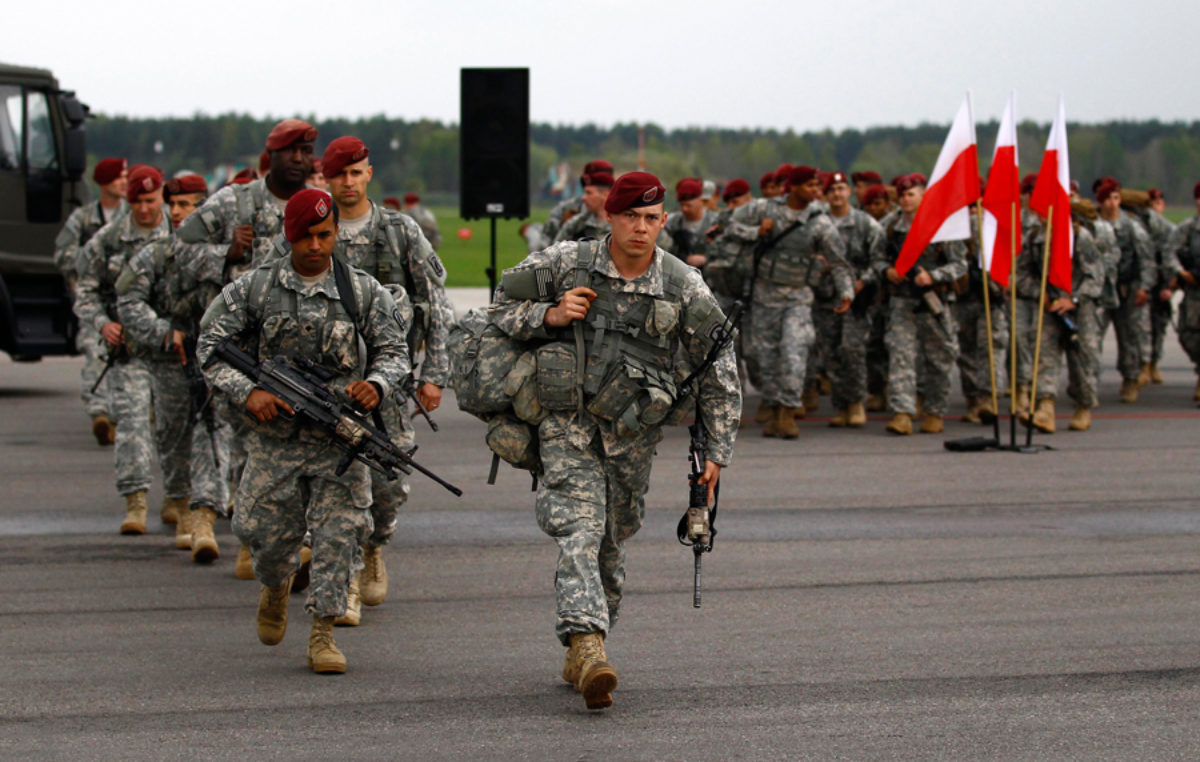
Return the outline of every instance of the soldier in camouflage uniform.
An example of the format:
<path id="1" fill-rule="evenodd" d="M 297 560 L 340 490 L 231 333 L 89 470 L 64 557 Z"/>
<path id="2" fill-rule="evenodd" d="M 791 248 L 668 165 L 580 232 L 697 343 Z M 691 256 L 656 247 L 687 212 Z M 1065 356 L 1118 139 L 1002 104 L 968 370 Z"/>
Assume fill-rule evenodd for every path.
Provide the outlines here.
<path id="1" fill-rule="evenodd" d="M 606 160 L 596 159 L 586 164 L 583 169 L 579 181 L 581 194 L 565 198 L 553 206 L 546 222 L 542 224 L 540 231 L 547 245 L 556 240 L 556 236 L 563 225 L 573 217 L 581 213 L 584 209 L 582 192 L 587 183 L 587 177 L 593 173 L 606 173 L 610 175 L 615 171 L 613 165 Z M 533 248 L 531 243 L 530 252 L 537 251 L 545 246 Z"/>
<path id="2" fill-rule="evenodd" d="M 669 214 L 664 228 L 670 236 L 673 246 L 670 250 L 672 254 L 694 267 L 701 269 L 705 266 L 710 246 L 705 233 L 717 223 L 717 215 L 706 207 L 702 193 L 703 183 L 699 178 L 684 178 L 676 184 L 676 194 L 680 209 Z"/>
<path id="3" fill-rule="evenodd" d="M 255 573 L 262 585 L 258 612 L 258 636 L 267 646 L 279 643 L 286 631 L 288 596 L 306 531 L 312 538 L 311 585 L 304 608 L 315 618 L 308 648 L 308 665 L 317 673 L 344 673 L 347 661 L 332 639 L 334 620 L 345 613 L 351 577 L 361 568 L 361 547 L 372 532 L 370 479 L 366 465 L 355 462 L 340 476 L 334 473 L 344 454 L 332 444 L 330 434 L 278 416 L 287 406 L 212 353 L 225 338 L 245 344 L 260 361 L 275 356 L 310 359 L 337 375 L 327 387 L 344 400 L 369 411 L 395 390 L 409 370 L 405 340 L 398 310 L 388 291 L 363 271 L 347 268 L 351 293 L 339 293 L 331 261 L 337 237 L 336 209 L 330 195 L 313 188 L 294 193 L 285 210 L 285 235 L 291 246 L 291 256 L 260 266 L 225 287 L 204 316 L 197 352 L 209 382 L 257 420 L 246 436 L 247 462 L 235 496 L 233 528 L 239 539 L 251 549 Z"/>
<path id="4" fill-rule="evenodd" d="M 1177 328 L 1180 344 L 1194 365 L 1197 381 L 1193 399 L 1200 404 L 1200 183 L 1196 183 L 1193 193 L 1198 214 L 1179 224 L 1171 234 L 1164 252 L 1164 260 L 1171 276 L 1172 287 L 1183 289 L 1184 296 L 1180 306 L 1180 314 Z"/>
<path id="5" fill-rule="evenodd" d="M 176 548 L 191 550 L 193 561 L 208 564 L 220 556 L 213 529 L 217 516 L 227 517 L 228 481 L 223 465 L 229 463 L 229 426 L 209 411 L 196 406 L 209 403 L 192 395 L 194 382 L 204 383 L 193 351 L 200 319 L 207 305 L 198 289 L 184 287 L 181 260 L 189 248 L 175 237 L 156 240 L 132 257 L 118 281 L 118 312 L 126 331 L 137 345 L 161 349 L 147 354 L 146 365 L 151 371 L 152 395 L 155 402 L 154 430 L 164 474 L 165 501 L 177 512 Z M 204 201 L 208 188 L 202 176 L 187 175 L 167 181 L 163 191 L 175 229 Z"/>
<path id="6" fill-rule="evenodd" d="M 613 218 L 612 235 L 597 243 L 560 243 L 531 256 L 506 274 L 490 312 L 492 321 L 512 337 L 523 340 L 558 340 L 539 349 L 538 397 L 546 413 L 538 428 L 542 473 L 535 507 L 540 528 L 557 540 L 560 551 L 556 577 L 557 637 L 568 648 L 562 676 L 583 695 L 589 709 L 610 706 L 617 677 L 604 652 L 604 639 L 617 619 L 625 579 L 624 544 L 641 526 L 652 460 L 672 398 L 667 377 L 680 378 L 671 358 L 685 357 L 688 370 L 700 366 L 710 349 L 713 332 L 725 319 L 700 275 L 655 245 L 658 229 L 665 223 L 665 189 L 653 175 L 637 171 L 620 177 L 604 207 Z M 732 346 L 726 346 L 699 382 L 700 411 L 710 438 L 703 482 L 714 488 L 722 467 L 729 464 L 741 405 Z M 568 372 L 561 384 L 542 374 L 543 364 L 585 346 L 585 379 Z M 621 378 L 643 387 L 631 393 Z M 618 372 L 638 366 L 634 375 Z M 679 407 L 694 408 L 684 399 Z"/>
<path id="7" fill-rule="evenodd" d="M 132 207 L 129 214 L 105 226 L 91 239 L 80 254 L 75 312 L 80 322 L 91 324 L 104 339 L 110 352 L 118 352 L 122 359 L 112 365 L 108 373 L 112 412 L 116 419 L 115 456 L 116 488 L 126 501 L 126 517 L 120 528 L 122 534 L 143 534 L 146 530 L 146 495 L 151 483 L 154 448 L 150 425 L 151 404 L 153 400 L 151 363 L 157 362 L 166 351 L 159 345 L 145 345 L 125 331 L 117 311 L 119 279 L 128 261 L 141 247 L 171 236 L 170 222 L 162 212 L 162 176 L 156 168 L 140 166 L 130 175 L 126 196 Z M 178 488 L 179 470 L 176 463 L 164 460 L 163 465 L 169 492 Z M 177 515 L 164 503 L 163 521 L 174 524 Z"/>
<path id="8" fill-rule="evenodd" d="M 971 214 L 972 236 L 965 243 L 968 265 L 969 283 L 967 289 L 958 296 L 954 308 L 955 318 L 958 328 L 959 353 L 957 362 L 967 407 L 963 420 L 972 423 L 991 422 L 997 414 L 992 397 L 992 368 L 994 367 L 996 390 L 1004 389 L 1006 348 L 1011 344 L 1007 318 L 1006 292 L 989 277 L 987 283 L 990 311 L 992 358 L 993 366 L 989 366 L 988 321 L 983 297 L 984 275 L 978 251 L 979 234 L 977 216 Z"/>
<path id="9" fill-rule="evenodd" d="M 815 336 L 811 311 L 813 300 L 812 288 L 827 268 L 831 271 L 834 296 L 838 302 L 835 312 L 840 315 L 849 310 L 854 292 L 851 271 L 845 257 L 845 245 L 828 214 L 812 203 L 819 186 L 816 168 L 797 165 L 789 175 L 789 191 L 785 203 L 753 202 L 734 212 L 733 222 L 758 228 L 759 235 L 775 242 L 761 257 L 753 287 L 750 352 L 757 355 L 763 383 L 761 387 L 764 403 L 775 412 L 764 428 L 764 435 L 792 439 L 799 435 L 794 418 L 802 412 L 806 365 Z"/>
<path id="10" fill-rule="evenodd" d="M 1168 286 L 1171 274 L 1164 257 L 1164 251 L 1169 237 L 1175 226 L 1158 211 L 1150 206 L 1155 192 L 1161 200 L 1161 192 L 1152 188 L 1148 193 L 1147 205 L 1134 204 L 1122 205 L 1128 215 L 1137 221 L 1149 237 L 1153 251 L 1154 285 L 1151 290 L 1148 317 L 1149 326 L 1143 338 L 1141 349 L 1142 365 L 1138 380 L 1140 386 L 1163 383 L 1163 377 L 1158 366 L 1161 361 L 1166 330 L 1172 319 L 1172 307 L 1169 300 L 1170 290 Z"/>
<path id="11" fill-rule="evenodd" d="M 78 275 L 79 254 L 88 241 L 105 225 L 128 213 L 128 204 L 125 198 L 128 172 L 126 159 L 108 158 L 98 162 L 93 171 L 93 179 L 99 187 L 100 196 L 97 201 L 85 204 L 72 212 L 55 240 L 54 263 L 64 278 L 73 298 Z M 113 444 L 115 433 L 109 412 L 105 381 L 93 392 L 105 364 L 104 342 L 90 323 L 80 322 L 76 339 L 76 349 L 84 355 L 85 360 L 81 375 L 81 396 L 86 414 L 92 419 L 93 434 L 101 446 Z"/>
<path id="12" fill-rule="evenodd" d="M 1044 300 L 1041 293 L 1041 277 L 1046 245 L 1045 224 L 1023 232 L 1023 254 L 1018 259 L 1016 288 L 1019 300 L 1033 305 L 1029 308 L 1036 315 L 1039 303 L 1044 305 L 1036 394 L 1037 400 L 1032 416 L 1023 408 L 1019 413 L 1022 422 L 1050 435 L 1055 432 L 1055 401 L 1058 391 L 1062 356 L 1066 355 L 1069 375 L 1068 392 L 1076 407 L 1070 426 L 1072 430 L 1084 431 L 1090 427 L 1091 410 L 1099 404 L 1091 357 L 1098 349 L 1098 328 L 1095 316 L 1097 301 L 1102 291 L 1104 278 L 1104 261 L 1090 233 L 1082 226 L 1075 226 L 1072 259 L 1072 291 L 1068 292 L 1047 281 Z M 1075 324 L 1078 344 L 1072 342 L 1067 320 Z M 1036 342 L 1036 324 L 1026 338 L 1027 342 Z"/>
<path id="13" fill-rule="evenodd" d="M 407 193 L 404 197 L 404 213 L 413 219 L 419 226 L 421 231 L 434 251 L 441 249 L 442 237 L 435 214 L 429 209 L 420 203 L 420 197 L 415 193 Z"/>
<path id="14" fill-rule="evenodd" d="M 427 411 L 437 410 L 449 375 L 446 340 L 455 315 L 444 289 L 445 271 L 435 252 L 412 217 L 377 207 L 366 194 L 372 174 L 368 147 L 355 137 L 341 137 L 331 142 L 323 156 L 323 169 L 339 212 L 339 228 L 335 255 L 371 275 L 391 291 L 398 304 L 409 305 L 416 316 L 405 321 L 414 328 L 408 337 L 411 362 L 423 346 L 425 355 L 415 393 Z M 388 577 L 381 549 L 395 533 L 399 510 L 410 492 L 405 476 L 392 481 L 373 473 L 372 480 L 374 531 L 364 544 L 364 569 L 352 583 L 346 617 L 338 623 L 353 626 L 359 624 L 362 603 L 375 607 L 386 598 Z M 394 395 L 381 403 L 380 412 L 392 442 L 407 450 L 415 443 L 415 432 L 404 389 L 397 388 Z"/>
<path id="15" fill-rule="evenodd" d="M 895 415 L 886 430 L 904 436 L 912 433 L 912 420 L 916 413 L 918 374 L 923 382 L 925 416 L 920 429 L 922 433 L 938 433 L 944 430 L 943 418 L 948 408 L 952 374 L 958 351 L 957 330 L 951 305 L 955 296 L 953 286 L 967 273 L 966 250 L 961 241 L 932 243 L 919 256 L 906 277 L 900 275 L 895 264 L 923 196 L 925 180 L 915 173 L 896 179 L 900 214 L 885 228 L 886 242 L 883 256 L 876 260 L 875 269 L 888 283 L 888 323 L 886 340 L 889 357 L 888 402 Z"/>
<path id="16" fill-rule="evenodd" d="M 558 230 L 553 239 L 555 243 L 565 241 L 598 240 L 608 234 L 610 228 L 607 216 L 603 210 L 604 203 L 613 185 L 614 180 L 611 174 L 603 172 L 597 172 L 584 177 L 583 212 L 572 217 Z"/>

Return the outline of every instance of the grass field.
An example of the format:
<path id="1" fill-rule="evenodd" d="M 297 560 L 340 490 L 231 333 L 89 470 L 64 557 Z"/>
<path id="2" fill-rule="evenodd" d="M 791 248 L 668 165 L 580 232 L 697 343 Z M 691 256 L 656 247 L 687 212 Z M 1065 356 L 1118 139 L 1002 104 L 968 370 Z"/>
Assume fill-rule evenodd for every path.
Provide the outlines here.
<path id="1" fill-rule="evenodd" d="M 439 254 L 447 270 L 447 285 L 451 287 L 476 287 L 489 285 L 486 271 L 490 258 L 490 221 L 485 219 L 466 221 L 459 217 L 459 209 L 452 207 L 432 206 L 432 210 L 437 216 L 443 241 Z M 496 223 L 496 246 L 498 272 L 519 263 L 527 255 L 527 244 L 518 232 L 524 221 L 498 219 Z M 544 222 L 548 215 L 549 207 L 531 209 L 531 222 Z M 463 228 L 471 231 L 471 237 L 467 240 L 459 239 L 458 231 Z"/>

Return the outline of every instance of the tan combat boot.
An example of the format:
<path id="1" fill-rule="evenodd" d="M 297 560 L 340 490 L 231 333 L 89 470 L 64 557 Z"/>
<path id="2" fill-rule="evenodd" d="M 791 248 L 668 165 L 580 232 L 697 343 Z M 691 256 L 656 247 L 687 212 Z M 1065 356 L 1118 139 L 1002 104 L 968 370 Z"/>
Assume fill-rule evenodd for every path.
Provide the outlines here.
<path id="1" fill-rule="evenodd" d="M 333 638 L 334 618 L 314 616 L 313 626 L 308 644 L 307 659 L 308 666 L 314 672 L 320 674 L 345 674 L 347 663 L 344 655 L 338 648 Z"/>
<path id="2" fill-rule="evenodd" d="M 386 599 L 388 583 L 388 576 L 385 563 L 382 554 L 382 548 L 378 547 L 373 548 L 363 547 L 363 554 L 364 568 L 359 572 L 361 602 L 369 606 L 378 606 Z"/>
<path id="3" fill-rule="evenodd" d="M 831 395 L 832 388 L 831 379 L 827 376 L 823 374 L 818 376 L 818 388 L 821 395 L 827 396 Z"/>
<path id="4" fill-rule="evenodd" d="M 182 550 L 190 550 L 192 547 L 192 530 L 193 520 L 192 511 L 189 507 L 185 506 L 178 510 L 175 538 L 175 548 Z"/>
<path id="5" fill-rule="evenodd" d="M 1123 380 L 1120 391 L 1120 401 L 1123 403 L 1136 403 L 1139 395 L 1139 386 L 1137 380 Z"/>
<path id="6" fill-rule="evenodd" d="M 356 627 L 361 623 L 362 605 L 358 574 L 352 574 L 347 594 L 347 603 L 345 612 L 342 616 L 335 618 L 334 624 L 338 626 L 345 626 Z"/>
<path id="7" fill-rule="evenodd" d="M 126 516 L 120 527 L 120 533 L 140 535 L 146 533 L 146 522 L 148 509 L 145 490 L 140 490 L 125 495 L 126 503 Z"/>
<path id="8" fill-rule="evenodd" d="M 164 498 L 160 511 L 160 519 L 164 525 L 172 525 L 177 524 L 180 505 L 181 501 L 185 508 L 188 504 L 188 498 L 179 499 L 175 498 Z"/>
<path id="9" fill-rule="evenodd" d="M 1086 431 L 1090 428 L 1091 418 L 1090 410 L 1087 406 L 1076 405 L 1074 413 L 1069 424 L 1069 429 L 1075 431 Z"/>
<path id="10" fill-rule="evenodd" d="M 287 624 L 287 606 L 291 589 L 291 577 L 284 584 L 276 588 L 262 586 L 257 614 L 257 632 L 259 640 L 264 644 L 273 646 L 281 642 L 286 632 Z"/>
<path id="11" fill-rule="evenodd" d="M 100 446 L 105 446 L 112 445 L 115 441 L 115 427 L 107 416 L 103 414 L 99 414 L 93 418 L 92 425 L 92 432 L 97 441 Z"/>
<path id="12" fill-rule="evenodd" d="M 997 412 L 993 405 L 991 396 L 980 398 L 979 403 L 978 415 L 981 423 L 988 424 L 992 423 L 997 416 Z"/>
<path id="13" fill-rule="evenodd" d="M 889 432 L 898 435 L 911 435 L 913 430 L 912 427 L 912 418 L 909 414 L 903 413 L 897 413 L 891 421 L 887 424 L 886 429 Z"/>
<path id="14" fill-rule="evenodd" d="M 944 430 L 944 423 L 942 417 L 937 415 L 927 413 L 924 415 L 922 423 L 920 427 L 920 433 L 942 433 Z"/>
<path id="15" fill-rule="evenodd" d="M 846 427 L 849 423 L 849 413 L 848 409 L 843 409 L 838 411 L 836 415 L 831 418 L 828 425 L 831 427 Z"/>
<path id="16" fill-rule="evenodd" d="M 805 414 L 814 413 L 818 410 L 819 404 L 819 384 L 814 384 L 807 387 L 804 391 L 802 397 L 802 404 Z"/>
<path id="17" fill-rule="evenodd" d="M 756 423 L 768 423 L 774 419 L 774 407 L 769 405 L 764 401 L 761 400 L 754 419 Z M 1200 389 L 1200 384 L 1198 384 L 1198 389 Z"/>
<path id="18" fill-rule="evenodd" d="M 1137 383 L 1140 388 L 1150 384 L 1152 376 L 1151 363 L 1144 363 L 1141 367 L 1141 369 L 1137 378 Z"/>
<path id="19" fill-rule="evenodd" d="M 777 406 L 772 406 L 768 408 L 771 415 L 770 419 L 765 424 L 762 432 L 764 437 L 777 437 L 777 426 L 779 407 Z"/>
<path id="20" fill-rule="evenodd" d="M 867 421 L 866 411 L 862 402 L 855 402 L 850 405 L 847 411 L 848 419 L 848 426 L 857 428 L 866 425 Z"/>
<path id="21" fill-rule="evenodd" d="M 1018 384 L 1017 391 L 1016 409 L 1018 413 L 1026 412 L 1029 406 L 1030 388 L 1029 384 Z"/>
<path id="22" fill-rule="evenodd" d="M 1054 400 L 1049 397 L 1044 397 L 1038 400 L 1036 409 L 1032 417 L 1032 422 L 1033 426 L 1043 433 L 1050 434 L 1055 433 L 1055 409 Z"/>
<path id="23" fill-rule="evenodd" d="M 868 396 L 865 405 L 867 411 L 876 412 L 881 412 L 886 410 L 886 399 L 884 395 L 879 395 L 873 394 Z"/>
<path id="24" fill-rule="evenodd" d="M 210 563 L 220 557 L 219 548 L 214 535 L 213 527 L 217 517 L 215 511 L 205 505 L 192 510 L 192 560 L 197 563 Z"/>
<path id="25" fill-rule="evenodd" d="M 1158 361 L 1151 364 L 1151 373 L 1150 375 L 1151 383 L 1158 385 L 1163 384 L 1165 380 L 1163 375 L 1159 367 Z"/>
<path id="26" fill-rule="evenodd" d="M 606 708 L 612 705 L 612 691 L 616 688 L 618 680 L 616 671 L 606 660 L 604 648 L 604 637 L 601 633 L 592 632 L 572 634 L 570 640 L 578 655 L 579 674 L 575 684 L 576 690 L 582 694 L 588 709 L 597 709 Z"/>
<path id="27" fill-rule="evenodd" d="M 234 570 L 236 579 L 243 580 L 253 580 L 255 576 L 253 568 L 252 557 L 249 548 L 245 545 L 241 545 L 236 558 Z"/>
<path id="28" fill-rule="evenodd" d="M 798 410 L 794 408 L 783 406 L 778 407 L 778 413 L 776 421 L 776 436 L 783 439 L 794 439 L 798 438 L 800 433 L 795 421 Z"/>
<path id="29" fill-rule="evenodd" d="M 298 593 L 307 589 L 311 580 L 311 569 L 312 551 L 310 547 L 306 546 L 302 546 L 299 553 L 300 566 L 294 574 L 292 587 L 293 591 Z"/>
<path id="30" fill-rule="evenodd" d="M 967 399 L 967 409 L 962 421 L 972 423 L 981 423 L 982 419 L 980 415 L 981 401 L 977 398 L 972 397 Z"/>
<path id="31" fill-rule="evenodd" d="M 576 640 L 572 638 L 566 652 L 563 668 L 561 675 L 564 681 L 577 687 L 580 668 L 578 650 L 576 646 Z"/>

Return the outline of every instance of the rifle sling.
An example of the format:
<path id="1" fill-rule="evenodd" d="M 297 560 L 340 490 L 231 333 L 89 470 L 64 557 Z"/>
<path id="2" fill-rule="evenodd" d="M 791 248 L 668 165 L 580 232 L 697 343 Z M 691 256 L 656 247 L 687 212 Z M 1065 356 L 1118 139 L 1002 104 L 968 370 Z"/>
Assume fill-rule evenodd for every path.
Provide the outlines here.
<path id="1" fill-rule="evenodd" d="M 357 336 L 359 330 L 360 314 L 351 279 L 350 267 L 338 256 L 333 256 L 332 260 L 335 282 L 339 297 L 345 309 L 350 316 Z M 372 421 L 377 429 L 387 437 L 388 433 L 383 419 L 379 409 L 383 402 L 382 398 L 371 412 Z"/>

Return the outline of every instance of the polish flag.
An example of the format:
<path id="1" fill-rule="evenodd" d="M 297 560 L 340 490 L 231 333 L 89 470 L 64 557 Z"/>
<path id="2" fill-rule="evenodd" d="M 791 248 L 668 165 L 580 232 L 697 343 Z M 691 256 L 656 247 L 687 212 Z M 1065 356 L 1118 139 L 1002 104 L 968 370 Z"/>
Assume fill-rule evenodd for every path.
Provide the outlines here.
<path id="1" fill-rule="evenodd" d="M 1049 274 L 1048 282 L 1070 294 L 1072 286 L 1072 258 L 1074 233 L 1071 217 L 1069 191 L 1070 181 L 1064 100 L 1060 95 L 1057 115 L 1049 136 L 1038 177 L 1030 201 L 1030 208 L 1044 217 L 1050 217 L 1052 208 Z"/>
<path id="2" fill-rule="evenodd" d="M 1016 94 L 1013 90 L 1001 118 L 997 140 L 982 200 L 983 211 L 982 232 L 982 268 L 990 273 L 992 279 L 1004 287 L 1008 286 L 1013 252 L 1021 251 L 1021 229 L 1019 211 L 1019 167 L 1016 125 Z"/>
<path id="3" fill-rule="evenodd" d="M 922 200 L 895 265 L 897 271 L 903 278 L 930 243 L 971 238 L 969 205 L 980 199 L 979 176 L 975 132 L 969 92 L 955 118 L 932 173 Z"/>

